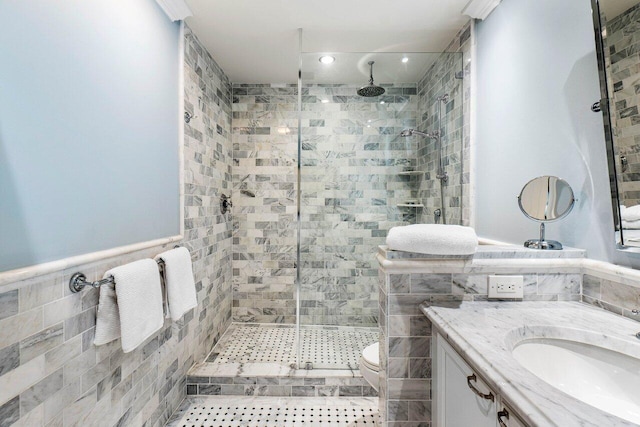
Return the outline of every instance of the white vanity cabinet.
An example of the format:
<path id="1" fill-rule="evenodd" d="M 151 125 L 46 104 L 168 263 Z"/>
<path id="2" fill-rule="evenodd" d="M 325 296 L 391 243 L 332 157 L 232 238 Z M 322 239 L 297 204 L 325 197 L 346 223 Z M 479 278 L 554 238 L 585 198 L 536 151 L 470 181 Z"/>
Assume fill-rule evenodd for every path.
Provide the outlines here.
<path id="1" fill-rule="evenodd" d="M 434 412 L 434 427 L 527 427 L 517 417 L 511 409 L 502 404 L 499 397 L 473 370 L 464 360 L 446 341 L 440 334 L 436 334 L 434 345 L 435 366 L 433 390 Z"/>

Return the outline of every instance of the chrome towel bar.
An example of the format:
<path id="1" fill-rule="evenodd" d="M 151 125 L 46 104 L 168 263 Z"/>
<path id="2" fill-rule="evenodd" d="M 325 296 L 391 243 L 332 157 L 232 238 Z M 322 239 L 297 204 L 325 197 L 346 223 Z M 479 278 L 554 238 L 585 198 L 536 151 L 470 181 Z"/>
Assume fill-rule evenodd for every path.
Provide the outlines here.
<path id="1" fill-rule="evenodd" d="M 87 280 L 85 275 L 80 272 L 75 272 L 71 277 L 69 281 L 69 288 L 72 293 L 77 293 L 83 290 L 85 287 L 98 288 L 103 285 L 110 284 L 115 284 L 115 280 L 113 276 L 110 276 L 97 281 L 92 282 Z M 160 259 L 155 262 L 157 262 L 160 270 L 161 276 L 161 280 L 164 281 L 164 270 L 165 264 L 164 260 Z M 181 247 L 177 245 L 173 248 Z"/>

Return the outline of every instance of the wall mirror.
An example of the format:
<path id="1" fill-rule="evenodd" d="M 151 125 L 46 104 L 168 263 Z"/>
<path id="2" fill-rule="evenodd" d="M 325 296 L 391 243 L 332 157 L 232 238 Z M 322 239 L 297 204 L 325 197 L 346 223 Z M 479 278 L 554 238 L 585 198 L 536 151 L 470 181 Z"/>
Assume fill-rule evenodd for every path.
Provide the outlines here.
<path id="1" fill-rule="evenodd" d="M 607 152 L 617 246 L 622 249 L 640 247 L 640 54 L 638 49 L 640 36 L 640 0 L 591 0 L 596 41 L 601 92 L 601 100 L 591 108 L 595 111 L 602 110 Z"/>
<path id="2" fill-rule="evenodd" d="M 529 181 L 523 188 L 518 198 L 519 207 L 526 217 L 532 220 L 540 223 L 540 235 L 539 239 L 530 239 L 525 242 L 524 246 L 532 249 L 553 250 L 560 250 L 563 248 L 561 243 L 557 241 L 545 239 L 545 223 L 558 220 L 569 214 L 575 203 L 575 199 L 573 191 L 570 185 L 563 179 L 553 176 L 540 176 Z"/>

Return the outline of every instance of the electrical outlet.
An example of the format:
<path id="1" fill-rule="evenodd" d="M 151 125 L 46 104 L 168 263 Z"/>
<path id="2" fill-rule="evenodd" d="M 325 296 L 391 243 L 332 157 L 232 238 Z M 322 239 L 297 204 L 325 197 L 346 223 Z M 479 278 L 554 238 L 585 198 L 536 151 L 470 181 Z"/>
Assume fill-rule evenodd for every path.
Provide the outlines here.
<path id="1" fill-rule="evenodd" d="M 523 299 L 523 276 L 490 275 L 488 281 L 488 299 Z"/>

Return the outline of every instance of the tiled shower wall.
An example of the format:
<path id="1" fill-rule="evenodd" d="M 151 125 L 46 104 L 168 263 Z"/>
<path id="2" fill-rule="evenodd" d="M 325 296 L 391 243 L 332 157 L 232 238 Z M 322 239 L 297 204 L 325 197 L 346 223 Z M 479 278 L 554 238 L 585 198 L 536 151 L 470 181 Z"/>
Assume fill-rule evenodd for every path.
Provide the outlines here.
<path id="1" fill-rule="evenodd" d="M 296 230 L 297 103 L 297 86 L 247 85 L 233 85 L 233 216 L 234 224 L 233 247 L 233 320 L 241 322 L 295 323 L 295 290 Z"/>
<path id="2" fill-rule="evenodd" d="M 358 85 L 304 85 L 302 120 L 301 190 L 301 324 L 365 326 L 377 326 L 378 313 L 377 294 L 377 262 L 375 258 L 378 245 L 384 244 L 389 229 L 394 226 L 415 222 L 415 208 L 396 207 L 411 198 L 411 176 L 397 174 L 415 167 L 415 151 L 411 139 L 399 137 L 403 129 L 416 127 L 417 93 L 415 84 L 385 85 L 386 92 L 382 96 L 370 98 L 357 96 Z"/>
<path id="3" fill-rule="evenodd" d="M 191 250 L 199 306 L 174 323 L 167 321 L 161 331 L 132 353 L 123 354 L 119 341 L 100 347 L 93 346 L 98 291 L 91 289 L 72 295 L 66 285 L 72 273 L 82 270 L 91 281 L 99 278 L 109 268 L 159 253 L 165 249 L 157 247 L 3 286 L 0 296 L 0 426 L 56 426 L 87 425 L 98 426 L 133 425 L 162 426 L 185 396 L 186 373 L 193 363 L 202 360 L 231 319 L 231 227 L 230 218 L 223 218 L 215 208 L 218 189 L 230 188 L 231 148 L 230 139 L 230 86 L 226 77 L 187 28 L 186 34 L 185 107 L 197 116 L 185 129 L 184 189 L 185 193 L 185 240 L 181 243 Z"/>
<path id="4" fill-rule="evenodd" d="M 612 94 L 614 104 L 611 109 L 611 117 L 616 142 L 618 169 L 620 173 L 619 189 L 621 194 L 621 203 L 631 207 L 640 203 L 640 132 L 637 126 L 640 122 L 640 95 L 638 91 L 638 70 L 640 66 L 640 58 L 637 53 L 637 29 L 640 24 L 640 5 L 636 5 L 620 15 L 606 22 L 607 33 L 605 40 L 608 49 L 606 53 L 610 63 L 607 71 L 613 83 Z M 620 165 L 620 156 L 626 156 L 627 166 Z"/>
<path id="5" fill-rule="evenodd" d="M 419 219 L 420 223 L 435 223 L 434 211 L 442 208 L 441 204 L 442 194 L 444 198 L 444 215 L 447 224 L 470 225 L 470 123 L 470 95 L 471 23 L 468 23 L 456 36 L 438 59 L 418 83 L 418 108 L 419 112 L 418 129 L 423 131 L 432 132 L 439 129 L 442 135 L 442 145 L 443 165 L 448 177 L 441 194 L 440 183 L 436 177 L 438 166 L 437 142 L 432 139 L 413 137 L 418 142 L 417 169 L 424 172 L 419 182 L 417 197 L 425 206 Z M 436 99 L 444 94 L 449 94 L 449 99 L 446 104 Z M 438 123 L 439 114 L 442 119 Z"/>
<path id="6" fill-rule="evenodd" d="M 398 172 L 415 167 L 415 150 L 411 141 L 398 137 L 401 130 L 416 125 L 417 93 L 415 85 L 387 85 L 387 94 L 378 98 L 363 98 L 356 95 L 356 86 L 337 85 L 307 86 L 303 87 L 302 156 L 302 273 L 301 314 L 303 324 L 373 326 L 377 325 L 377 268 L 375 256 L 377 246 L 383 244 L 389 227 L 415 221 L 415 209 L 395 206 L 411 197 L 412 177 Z M 296 198 L 297 150 L 297 87 L 282 85 L 233 85 L 234 195 L 234 303 L 233 316 L 235 321 L 295 323 Z"/>

